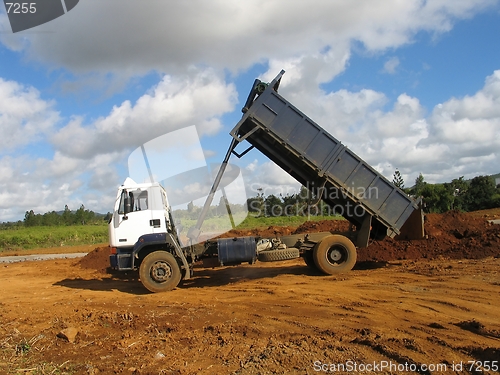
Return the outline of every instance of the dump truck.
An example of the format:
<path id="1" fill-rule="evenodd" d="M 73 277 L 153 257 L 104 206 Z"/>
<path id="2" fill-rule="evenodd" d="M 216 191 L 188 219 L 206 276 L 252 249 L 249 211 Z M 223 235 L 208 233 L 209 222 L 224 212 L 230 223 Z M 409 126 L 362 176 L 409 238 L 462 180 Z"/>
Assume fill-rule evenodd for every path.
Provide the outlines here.
<path id="1" fill-rule="evenodd" d="M 397 236 L 408 239 L 416 239 L 424 237 L 422 203 L 406 194 L 277 92 L 284 72 L 282 71 L 269 83 L 255 79 L 242 111 L 243 117 L 230 132 L 231 141 L 196 223 L 187 233 L 189 241 L 181 241 L 173 219 L 166 190 L 157 182 L 138 184 L 128 178 L 118 190 L 115 205 L 109 224 L 110 252 L 110 267 L 119 271 L 138 270 L 141 283 L 151 292 L 160 292 L 174 289 L 180 281 L 192 278 L 194 265 L 199 261 L 226 266 L 259 261 L 282 261 L 302 257 L 307 265 L 328 276 L 351 270 L 356 262 L 356 249 L 369 246 L 370 241 Z M 223 176 L 231 156 L 240 158 L 255 148 L 312 192 L 316 204 L 321 200 L 350 223 L 350 231 L 341 233 L 327 232 L 302 234 L 268 238 L 250 237 L 221 238 L 198 242 L 202 226 Z M 247 145 L 243 151 L 237 152 L 236 147 L 241 144 Z"/>

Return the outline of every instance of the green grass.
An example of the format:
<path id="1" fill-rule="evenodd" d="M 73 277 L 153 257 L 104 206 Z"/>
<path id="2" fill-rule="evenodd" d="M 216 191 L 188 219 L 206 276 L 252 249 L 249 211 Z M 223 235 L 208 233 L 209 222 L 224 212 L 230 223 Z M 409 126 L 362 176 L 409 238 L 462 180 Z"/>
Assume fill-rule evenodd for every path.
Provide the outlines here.
<path id="1" fill-rule="evenodd" d="M 0 251 L 49 247 L 94 244 L 108 242 L 108 231 L 107 226 L 104 222 L 103 224 L 93 225 L 57 226 L 49 226 L 27 227 L 12 229 L 0 230 Z"/>
<path id="2" fill-rule="evenodd" d="M 239 217 L 240 224 L 236 226 L 236 229 L 268 228 L 270 226 L 288 226 L 297 227 L 307 221 L 336 220 L 343 220 L 343 217 L 333 216 L 310 216 L 309 218 L 305 216 L 291 216 L 269 217 L 257 217 L 249 215 L 242 221 L 243 217 Z M 202 231 L 206 232 L 231 229 L 231 224 L 226 217 L 213 217 L 205 220 L 205 221 L 202 227 Z M 196 220 L 184 218 L 179 221 L 181 221 L 182 229 L 181 233 L 186 234 L 188 229 L 196 224 Z"/>
<path id="3" fill-rule="evenodd" d="M 106 223 L 95 225 L 53 226 L 24 227 L 0 230 L 0 252 L 10 250 L 16 250 L 51 247 L 81 245 L 88 245 L 108 242 L 108 231 Z M 313 221 L 342 219 L 341 217 L 323 216 L 312 216 L 308 218 L 303 216 L 273 217 L 256 217 L 249 215 L 237 227 L 237 229 L 262 228 L 266 228 L 270 226 L 299 226 L 308 220 Z M 214 217 L 206 220 L 202 228 L 204 232 L 216 231 L 222 228 L 225 230 L 232 228 L 226 217 Z M 183 233 L 196 224 L 196 220 L 182 219 Z"/>
<path id="4" fill-rule="evenodd" d="M 343 217 L 333 216 L 310 216 L 309 218 L 306 216 L 292 216 L 270 217 L 256 217 L 249 215 L 242 223 L 237 226 L 237 229 L 264 228 L 271 226 L 299 226 L 307 221 L 337 220 L 343 220 Z"/>

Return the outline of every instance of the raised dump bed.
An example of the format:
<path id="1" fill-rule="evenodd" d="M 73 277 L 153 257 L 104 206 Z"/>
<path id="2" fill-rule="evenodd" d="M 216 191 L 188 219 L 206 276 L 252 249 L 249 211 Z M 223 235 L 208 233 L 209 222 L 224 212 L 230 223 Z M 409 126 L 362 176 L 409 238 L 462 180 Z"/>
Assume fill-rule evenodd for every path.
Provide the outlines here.
<path id="1" fill-rule="evenodd" d="M 418 202 L 413 199 L 385 178 L 353 152 L 289 102 L 277 92 L 284 70 L 269 84 L 256 80 L 243 110 L 244 115 L 230 133 L 237 142 L 245 140 L 273 161 L 303 185 L 307 187 L 348 220 L 361 232 L 366 229 L 356 243 L 359 248 L 368 244 L 368 229 L 370 237 L 380 239 L 388 235 L 392 237 L 400 233 L 403 226 L 411 216 L 415 215 L 410 233 L 404 234 L 413 238 L 423 236 L 422 215 Z"/>

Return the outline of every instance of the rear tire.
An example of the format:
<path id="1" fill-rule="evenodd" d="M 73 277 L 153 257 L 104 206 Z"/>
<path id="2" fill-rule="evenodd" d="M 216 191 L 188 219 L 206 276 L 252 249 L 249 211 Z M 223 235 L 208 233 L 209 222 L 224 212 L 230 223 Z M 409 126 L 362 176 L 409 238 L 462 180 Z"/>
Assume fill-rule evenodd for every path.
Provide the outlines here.
<path id="1" fill-rule="evenodd" d="M 314 262 L 320 271 L 326 274 L 333 275 L 349 271 L 353 268 L 356 262 L 357 255 L 355 246 L 347 237 L 340 235 L 330 235 L 314 246 L 313 255 Z"/>
<path id="2" fill-rule="evenodd" d="M 314 261 L 313 255 L 313 251 L 312 250 L 308 250 L 303 253 L 303 258 L 307 266 L 312 269 L 317 270 L 319 270 L 318 269 Z"/>
<path id="3" fill-rule="evenodd" d="M 141 283 L 143 284 L 145 288 L 154 293 L 168 291 L 174 289 L 179 283 L 181 279 L 181 273 L 180 268 L 175 258 L 171 253 L 164 251 L 156 251 L 147 255 L 143 260 L 139 268 L 139 275 Z"/>
<path id="4" fill-rule="evenodd" d="M 289 260 L 297 258 L 300 256 L 299 250 L 295 248 L 289 248 L 285 249 L 270 250 L 262 251 L 258 254 L 258 260 L 263 262 L 280 261 Z"/>

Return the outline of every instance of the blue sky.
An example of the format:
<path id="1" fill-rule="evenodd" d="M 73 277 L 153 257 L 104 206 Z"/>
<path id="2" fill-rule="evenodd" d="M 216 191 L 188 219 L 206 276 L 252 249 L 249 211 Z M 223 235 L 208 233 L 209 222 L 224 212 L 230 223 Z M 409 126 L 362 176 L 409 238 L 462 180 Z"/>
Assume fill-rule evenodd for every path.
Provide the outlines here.
<path id="1" fill-rule="evenodd" d="M 286 70 L 280 93 L 391 180 L 396 167 L 401 171 L 408 187 L 421 172 L 428 182 L 444 182 L 455 178 L 497 173 L 500 144 L 500 4 L 498 0 L 356 1 L 308 1 L 282 0 L 245 2 L 196 0 L 189 2 L 143 0 L 141 10 L 133 0 L 82 0 L 71 12 L 49 23 L 13 35 L 3 5 L 0 10 L 0 222 L 22 219 L 26 210 L 40 212 L 63 209 L 66 203 L 72 210 L 82 205 L 99 212 L 111 211 L 117 186 L 128 176 L 127 161 L 131 152 L 142 144 L 175 129 L 196 125 L 208 162 L 220 162 L 230 142 L 229 132 L 241 116 L 241 107 L 255 78 L 270 80 L 282 69 Z M 291 178 L 254 150 L 236 162 L 242 169 L 248 195 L 255 195 L 255 186 L 264 187 L 267 192 L 281 192 L 297 186 Z M 181 155 L 171 163 L 181 163 L 186 156 Z"/>

